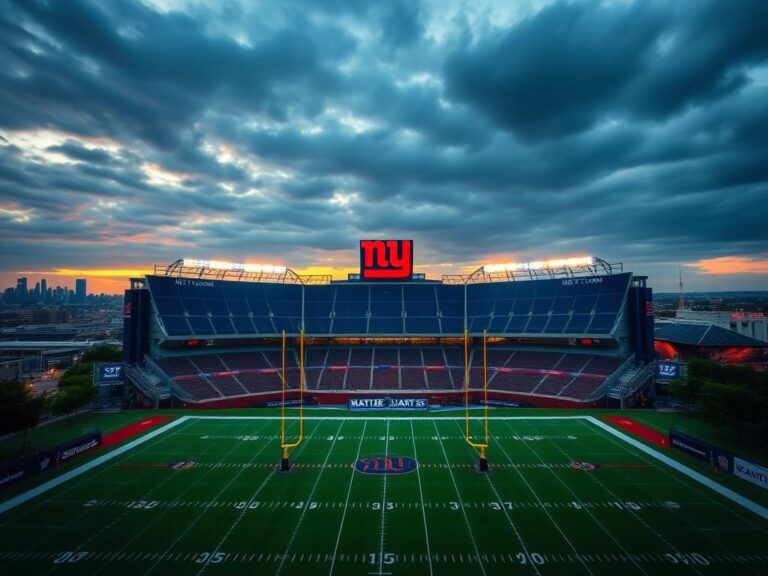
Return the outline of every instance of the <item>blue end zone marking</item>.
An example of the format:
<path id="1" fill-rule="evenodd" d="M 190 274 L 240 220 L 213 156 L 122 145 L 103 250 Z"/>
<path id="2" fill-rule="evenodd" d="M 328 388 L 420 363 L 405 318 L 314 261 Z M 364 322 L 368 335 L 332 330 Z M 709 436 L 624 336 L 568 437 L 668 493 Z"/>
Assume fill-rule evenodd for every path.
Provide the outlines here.
<path id="1" fill-rule="evenodd" d="M 141 437 L 113 450 L 36 487 L 29 490 L 7 501 L 0 504 L 0 514 L 10 510 L 41 494 L 46 492 L 112 459 L 173 428 L 191 418 L 190 416 L 183 416 Z"/>

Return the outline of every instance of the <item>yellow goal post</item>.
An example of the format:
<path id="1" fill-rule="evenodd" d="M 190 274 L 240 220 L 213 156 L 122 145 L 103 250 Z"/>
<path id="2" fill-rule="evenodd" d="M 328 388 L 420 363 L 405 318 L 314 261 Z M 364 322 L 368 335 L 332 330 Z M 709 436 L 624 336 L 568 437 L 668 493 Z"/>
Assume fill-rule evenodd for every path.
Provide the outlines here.
<path id="1" fill-rule="evenodd" d="M 484 415 L 483 420 L 484 428 L 483 439 L 479 442 L 474 441 L 470 431 L 469 403 L 470 399 L 470 340 L 468 330 L 464 330 L 464 365 L 465 369 L 464 378 L 465 406 L 465 441 L 472 447 L 478 450 L 481 461 L 486 458 L 486 451 L 489 445 L 488 408 L 488 385 L 487 362 L 487 330 L 483 330 L 483 344 L 482 348 L 483 354 L 483 383 Z"/>
<path id="2" fill-rule="evenodd" d="M 286 438 L 286 382 L 287 378 L 286 365 L 286 333 L 284 329 L 282 332 L 282 370 L 281 374 L 282 390 L 281 415 L 281 445 L 284 461 L 289 458 L 290 450 L 300 445 L 303 440 L 304 424 L 303 410 L 304 406 L 303 398 L 304 392 L 304 331 L 302 327 L 299 334 L 299 432 L 298 439 L 293 442 L 288 442 Z"/>

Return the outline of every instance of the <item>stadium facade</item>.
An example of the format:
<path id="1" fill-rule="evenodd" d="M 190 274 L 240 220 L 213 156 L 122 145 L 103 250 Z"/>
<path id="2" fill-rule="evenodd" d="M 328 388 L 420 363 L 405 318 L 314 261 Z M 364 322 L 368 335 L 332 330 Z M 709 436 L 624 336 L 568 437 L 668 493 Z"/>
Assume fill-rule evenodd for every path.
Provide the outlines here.
<path id="1" fill-rule="evenodd" d="M 654 360 L 652 291 L 645 278 L 623 270 L 623 266 L 594 258 L 485 266 L 468 275 L 453 275 L 435 281 L 413 273 L 411 241 L 361 241 L 361 272 L 339 282 L 327 276 L 301 276 L 287 268 L 181 259 L 138 280 L 125 292 L 124 351 L 127 378 L 143 401 L 187 407 L 265 406 L 280 400 L 284 379 L 289 399 L 294 401 L 303 382 L 305 403 L 342 404 L 353 398 L 385 396 L 427 398 L 431 404 L 461 403 L 467 384 L 474 401 L 481 399 L 486 380 L 490 401 L 541 406 L 603 406 L 608 396 L 631 394 L 649 378 Z"/>

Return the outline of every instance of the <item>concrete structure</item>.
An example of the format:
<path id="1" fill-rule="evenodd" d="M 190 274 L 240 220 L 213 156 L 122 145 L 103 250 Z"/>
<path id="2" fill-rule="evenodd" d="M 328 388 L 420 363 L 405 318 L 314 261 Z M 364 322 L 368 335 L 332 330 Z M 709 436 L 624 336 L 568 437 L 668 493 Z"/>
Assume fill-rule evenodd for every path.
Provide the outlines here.
<path id="1" fill-rule="evenodd" d="M 682 320 L 691 320 L 707 322 L 719 327 L 731 330 L 745 336 L 766 342 L 768 342 L 768 316 L 761 312 L 727 311 L 703 311 L 683 309 L 676 312 L 676 318 Z"/>

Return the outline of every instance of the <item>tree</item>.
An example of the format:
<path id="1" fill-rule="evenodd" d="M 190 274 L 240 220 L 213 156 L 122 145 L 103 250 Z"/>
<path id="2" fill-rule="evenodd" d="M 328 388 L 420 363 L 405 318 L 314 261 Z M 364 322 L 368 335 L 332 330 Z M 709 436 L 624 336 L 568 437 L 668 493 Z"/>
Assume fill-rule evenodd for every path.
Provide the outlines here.
<path id="1" fill-rule="evenodd" d="M 33 396 L 22 382 L 11 380 L 0 380 L 0 435 L 10 433 L 21 434 L 22 440 L 21 453 L 25 452 L 28 434 L 38 423 L 45 404 L 45 399 L 41 396 Z"/>
<path id="2" fill-rule="evenodd" d="M 81 362 L 83 363 L 106 362 L 122 362 L 122 348 L 118 345 L 101 345 L 93 348 L 84 353 Z"/>
<path id="3" fill-rule="evenodd" d="M 67 417 L 79 408 L 89 403 L 95 394 L 95 387 L 89 383 L 84 385 L 70 385 L 60 390 L 50 398 L 49 407 L 52 413 L 56 415 L 65 414 Z"/>
<path id="4" fill-rule="evenodd" d="M 688 381 L 684 384 L 675 382 L 670 388 L 671 393 L 684 400 L 695 403 L 698 411 L 703 418 L 715 424 L 726 426 L 738 434 L 742 440 L 753 442 L 760 440 L 768 444 L 768 374 L 754 371 L 746 367 L 721 364 L 713 361 L 697 359 L 688 363 Z"/>

